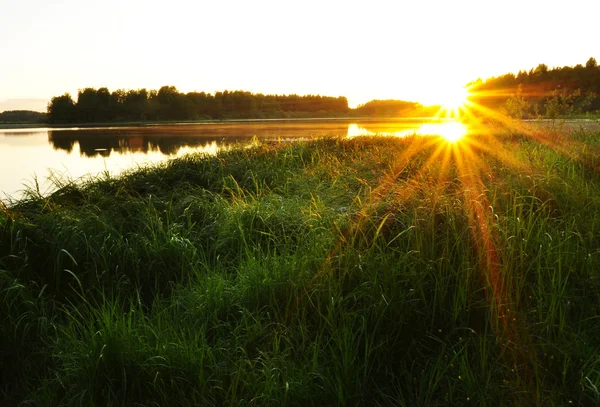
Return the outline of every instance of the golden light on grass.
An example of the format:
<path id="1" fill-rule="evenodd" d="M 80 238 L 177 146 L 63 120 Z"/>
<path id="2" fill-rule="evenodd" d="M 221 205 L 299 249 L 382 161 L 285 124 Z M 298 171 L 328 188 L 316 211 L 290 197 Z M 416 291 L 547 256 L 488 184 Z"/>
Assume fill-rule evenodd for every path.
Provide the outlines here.
<path id="1" fill-rule="evenodd" d="M 525 122 L 508 117 L 504 113 L 487 108 L 474 101 L 483 95 L 473 93 L 473 100 L 468 100 L 469 93 L 465 88 L 462 95 L 446 99 L 444 108 L 456 112 L 454 118 L 464 120 L 468 125 L 458 120 L 438 120 L 408 129 L 396 128 L 390 126 L 379 128 L 354 124 L 349 127 L 348 137 L 367 135 L 383 135 L 404 138 L 405 146 L 395 157 L 388 170 L 378 179 L 370 183 L 361 179 L 361 184 L 367 186 L 367 194 L 359 200 L 360 208 L 311 281 L 309 287 L 325 272 L 332 273 L 332 264 L 348 243 L 360 241 L 371 221 L 379 221 L 378 231 L 385 227 L 388 217 L 378 219 L 381 202 L 393 195 L 393 203 L 398 207 L 409 206 L 411 200 L 424 196 L 428 197 L 432 214 L 437 215 L 445 196 L 450 196 L 464 216 L 472 258 L 473 266 L 477 273 L 473 283 L 480 286 L 490 311 L 492 329 L 502 340 L 503 363 L 507 366 L 520 366 L 519 370 L 511 369 L 510 373 L 518 378 L 514 390 L 530 395 L 537 384 L 532 378 L 535 374 L 526 362 L 532 360 L 531 366 L 538 365 L 536 353 L 529 351 L 536 346 L 525 321 L 511 314 L 512 304 L 517 304 L 522 291 L 519 286 L 520 276 L 511 274 L 511 258 L 505 246 L 512 238 L 505 235 L 507 216 L 502 214 L 502 198 L 498 199 L 498 193 L 506 194 L 502 181 L 505 169 L 528 177 L 536 172 L 535 161 L 515 154 L 511 140 L 514 134 L 546 145 L 559 154 L 572 158 L 591 169 L 598 170 L 597 159 L 600 151 L 575 139 L 553 131 L 539 129 Z M 553 202 L 552 194 L 545 191 L 530 190 L 531 198 Z M 422 227 L 417 223 L 406 229 Z M 416 163 L 418 169 L 409 169 Z M 309 294 L 308 288 L 301 296 Z"/>
<path id="2" fill-rule="evenodd" d="M 560 131 L 539 128 L 529 123 L 518 120 L 476 102 L 496 95 L 477 93 L 464 88 L 454 93 L 443 94 L 444 102 L 436 116 L 438 120 L 408 129 L 396 128 L 363 128 L 355 124 L 349 129 L 348 137 L 367 135 L 382 135 L 407 138 L 405 148 L 397 155 L 387 171 L 376 182 L 366 183 L 369 193 L 360 199 L 360 210 L 338 241 L 313 281 L 324 271 L 331 269 L 330 264 L 344 249 L 345 243 L 359 241 L 370 221 L 377 218 L 381 202 L 393 193 L 395 206 L 401 207 L 419 195 L 428 197 L 432 214 L 440 213 L 436 206 L 449 191 L 462 212 L 467 225 L 466 230 L 471 243 L 472 259 L 478 281 L 490 311 L 492 329 L 502 340 L 503 363 L 507 366 L 521 366 L 510 369 L 510 374 L 518 378 L 514 389 L 523 394 L 532 394 L 537 384 L 532 367 L 538 365 L 534 339 L 524 318 L 511 313 L 512 306 L 519 303 L 522 290 L 519 285 L 522 275 L 512 273 L 512 259 L 506 250 L 513 235 L 507 238 L 507 215 L 502 213 L 503 196 L 507 194 L 503 180 L 506 169 L 533 180 L 540 164 L 531 158 L 515 154 L 513 136 L 538 142 L 556 153 L 576 161 L 590 171 L 600 171 L 597 161 L 600 150 Z M 540 201 L 541 211 L 551 211 L 545 207 L 555 200 L 551 192 L 533 188 L 522 198 Z M 380 222 L 378 231 L 386 225 L 387 217 Z M 410 168 L 415 162 L 419 167 L 411 173 Z M 418 155 L 425 151 L 425 160 Z M 435 137 L 409 137 L 414 135 Z M 457 120 L 442 120 L 451 117 Z M 421 227 L 417 224 L 409 227 Z"/>

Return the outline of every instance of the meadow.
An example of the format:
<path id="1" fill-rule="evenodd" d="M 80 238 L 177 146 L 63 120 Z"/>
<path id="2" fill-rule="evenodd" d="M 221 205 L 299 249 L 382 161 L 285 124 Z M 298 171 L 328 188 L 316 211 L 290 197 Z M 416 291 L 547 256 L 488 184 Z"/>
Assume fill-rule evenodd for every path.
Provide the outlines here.
<path id="1" fill-rule="evenodd" d="M 559 130 L 514 126 L 469 135 L 454 143 L 433 136 L 332 138 L 239 146 L 213 156 L 191 155 L 115 177 L 105 176 L 84 183 L 57 179 L 60 189 L 46 197 L 31 188 L 23 199 L 0 207 L 0 391 L 4 405 L 164 406 L 169 405 L 277 406 L 334 405 L 410 406 L 599 405 L 600 392 L 600 131 L 582 129 Z"/>

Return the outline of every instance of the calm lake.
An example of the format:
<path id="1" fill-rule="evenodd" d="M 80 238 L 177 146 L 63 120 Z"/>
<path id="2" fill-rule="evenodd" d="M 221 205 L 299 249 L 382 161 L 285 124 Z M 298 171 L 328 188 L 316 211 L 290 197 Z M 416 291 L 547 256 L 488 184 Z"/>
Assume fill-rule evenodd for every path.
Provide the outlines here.
<path id="1" fill-rule="evenodd" d="M 326 136 L 336 136 L 353 137 L 376 134 L 402 136 L 413 134 L 441 134 L 459 137 L 468 131 L 460 123 L 416 120 L 394 121 L 369 121 L 361 122 L 342 120 L 319 121 L 315 120 L 276 121 L 141 126 L 137 127 L 117 127 L 61 129 L 53 128 L 0 130 L 0 200 L 18 199 L 25 188 L 36 187 L 36 178 L 40 192 L 46 194 L 52 192 L 53 184 L 48 180 L 54 177 L 61 179 L 79 179 L 106 172 L 116 176 L 122 171 L 169 159 L 193 152 L 212 154 L 234 143 L 250 142 L 254 136 L 262 140 L 275 140 L 288 141 L 303 138 Z"/>

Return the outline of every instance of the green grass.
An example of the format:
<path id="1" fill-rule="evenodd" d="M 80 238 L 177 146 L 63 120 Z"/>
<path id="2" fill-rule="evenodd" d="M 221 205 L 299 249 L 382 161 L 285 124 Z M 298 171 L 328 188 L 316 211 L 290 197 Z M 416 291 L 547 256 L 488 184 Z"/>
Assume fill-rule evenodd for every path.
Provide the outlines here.
<path id="1" fill-rule="evenodd" d="M 6 405 L 313 405 L 449 406 L 474 405 L 595 405 L 600 402 L 600 184 L 600 132 L 579 131 L 548 137 L 547 144 L 513 132 L 497 136 L 513 161 L 500 159 L 501 154 L 461 142 L 454 146 L 426 137 L 330 139 L 237 148 L 214 157 L 188 156 L 113 178 L 105 177 L 83 184 L 68 181 L 47 198 L 34 191 L 0 212 L 0 394 Z M 449 165 L 443 170 L 443 156 L 426 164 L 439 146 L 449 149 Z M 489 136 L 472 137 L 487 146 Z"/>

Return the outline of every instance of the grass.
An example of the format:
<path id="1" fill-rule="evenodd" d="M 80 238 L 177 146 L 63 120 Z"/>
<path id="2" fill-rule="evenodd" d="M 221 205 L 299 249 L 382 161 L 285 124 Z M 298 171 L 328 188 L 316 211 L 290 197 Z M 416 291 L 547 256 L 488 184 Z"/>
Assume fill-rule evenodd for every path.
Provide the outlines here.
<path id="1" fill-rule="evenodd" d="M 600 302 L 600 178 L 598 174 L 600 132 L 581 131 L 531 136 L 509 131 L 496 136 L 482 135 L 454 144 L 428 137 L 334 139 L 264 144 L 223 152 L 215 157 L 193 155 L 112 178 L 105 176 L 84 184 L 65 181 L 60 189 L 46 198 L 33 191 L 0 212 L 0 392 L 7 405 L 374 405 L 429 406 L 474 405 L 595 405 L 600 402 Z"/>

